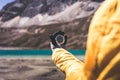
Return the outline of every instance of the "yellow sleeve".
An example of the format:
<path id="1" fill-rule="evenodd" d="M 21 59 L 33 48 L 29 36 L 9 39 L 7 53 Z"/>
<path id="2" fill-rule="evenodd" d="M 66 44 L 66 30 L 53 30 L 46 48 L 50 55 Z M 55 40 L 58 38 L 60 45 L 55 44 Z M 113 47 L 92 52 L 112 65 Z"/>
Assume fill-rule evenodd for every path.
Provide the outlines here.
<path id="1" fill-rule="evenodd" d="M 120 80 L 119 73 L 120 75 L 120 57 L 118 57 L 120 54 L 120 0 L 106 0 L 102 5 L 97 11 L 94 16 L 90 26 L 89 31 L 87 45 L 87 50 L 84 69 L 86 70 L 86 75 L 90 77 L 89 78 L 93 76 L 97 76 L 95 77 L 99 80 Z M 119 78 L 119 79 L 115 79 L 118 78 Z"/>
<path id="2" fill-rule="evenodd" d="M 83 62 L 82 62 L 78 59 L 75 57 L 70 53 L 64 49 L 60 48 L 56 48 L 58 49 L 55 49 L 53 53 L 52 58 L 57 67 L 62 71 L 65 72 L 66 76 L 66 80 L 83 80 L 82 77 L 83 74 L 80 75 L 80 73 L 82 73 L 83 68 L 82 70 L 83 66 Z M 82 79 L 79 79 L 80 78 Z"/>

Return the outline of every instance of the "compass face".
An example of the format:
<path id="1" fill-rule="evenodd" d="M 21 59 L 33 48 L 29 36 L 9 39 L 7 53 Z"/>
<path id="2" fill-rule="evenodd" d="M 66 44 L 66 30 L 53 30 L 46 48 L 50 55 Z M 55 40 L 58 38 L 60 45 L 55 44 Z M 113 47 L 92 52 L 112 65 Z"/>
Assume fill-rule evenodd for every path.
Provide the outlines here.
<path id="1" fill-rule="evenodd" d="M 63 44 L 65 40 L 63 35 L 57 35 L 55 38 L 56 42 L 60 44 Z"/>

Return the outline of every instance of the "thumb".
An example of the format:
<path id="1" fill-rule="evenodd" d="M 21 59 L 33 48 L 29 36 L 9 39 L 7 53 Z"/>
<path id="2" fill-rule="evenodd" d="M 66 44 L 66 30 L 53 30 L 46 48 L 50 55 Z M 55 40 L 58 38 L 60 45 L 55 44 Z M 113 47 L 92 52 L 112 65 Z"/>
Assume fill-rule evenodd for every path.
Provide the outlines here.
<path id="1" fill-rule="evenodd" d="M 53 52 L 54 49 L 54 44 L 53 46 L 52 42 L 50 42 L 50 47 Z"/>

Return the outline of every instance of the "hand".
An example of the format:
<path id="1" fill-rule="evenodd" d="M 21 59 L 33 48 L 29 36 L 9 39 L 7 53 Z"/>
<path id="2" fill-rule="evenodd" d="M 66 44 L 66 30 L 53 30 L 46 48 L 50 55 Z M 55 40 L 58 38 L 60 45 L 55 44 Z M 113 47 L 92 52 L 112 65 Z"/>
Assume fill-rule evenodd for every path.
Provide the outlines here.
<path id="1" fill-rule="evenodd" d="M 64 48 L 64 50 L 67 42 L 67 36 L 63 34 L 65 33 L 61 31 L 59 31 L 55 33 L 51 35 L 50 34 L 51 43 L 50 41 L 50 46 L 52 50 L 52 51 L 56 48 Z"/>

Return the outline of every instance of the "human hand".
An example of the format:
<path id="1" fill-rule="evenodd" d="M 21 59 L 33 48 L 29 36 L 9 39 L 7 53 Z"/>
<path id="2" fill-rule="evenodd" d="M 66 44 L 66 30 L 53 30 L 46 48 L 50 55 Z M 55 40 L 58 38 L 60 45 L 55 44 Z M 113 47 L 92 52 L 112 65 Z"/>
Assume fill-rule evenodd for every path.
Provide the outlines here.
<path id="1" fill-rule="evenodd" d="M 52 34 L 49 36 L 51 41 L 50 44 L 51 49 L 52 51 L 56 48 L 64 48 L 64 50 L 67 42 L 67 36 L 63 34 L 65 33 L 61 31 L 57 31 L 59 32 L 54 32 L 56 33 Z"/>

